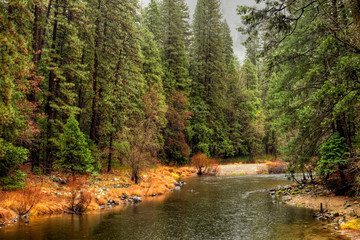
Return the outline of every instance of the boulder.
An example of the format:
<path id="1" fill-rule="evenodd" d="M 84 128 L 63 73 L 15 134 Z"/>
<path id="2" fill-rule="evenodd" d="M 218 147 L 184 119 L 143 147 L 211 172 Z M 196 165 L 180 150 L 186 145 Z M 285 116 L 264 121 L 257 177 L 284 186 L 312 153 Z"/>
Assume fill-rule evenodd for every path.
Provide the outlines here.
<path id="1" fill-rule="evenodd" d="M 282 201 L 290 201 L 292 198 L 288 196 L 286 196 L 282 198 Z"/>
<path id="2" fill-rule="evenodd" d="M 143 202 L 142 201 L 141 197 L 137 196 L 134 196 L 128 199 L 129 203 L 135 204 L 139 203 Z"/>
<path id="3" fill-rule="evenodd" d="M 128 196 L 124 194 L 122 194 L 120 198 L 122 199 L 120 200 L 124 200 L 128 198 Z"/>

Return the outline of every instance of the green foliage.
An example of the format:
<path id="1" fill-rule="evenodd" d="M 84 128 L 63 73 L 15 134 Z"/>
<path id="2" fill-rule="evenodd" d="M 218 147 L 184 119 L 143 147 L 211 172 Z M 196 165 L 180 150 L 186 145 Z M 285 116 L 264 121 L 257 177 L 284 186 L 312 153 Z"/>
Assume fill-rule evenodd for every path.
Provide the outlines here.
<path id="1" fill-rule="evenodd" d="M 345 137 L 340 137 L 339 132 L 336 132 L 326 141 L 321 145 L 319 150 L 321 157 L 318 163 L 318 174 L 322 175 L 329 174 L 337 172 L 339 167 L 346 165 L 349 161 L 348 158 L 350 154 L 348 150 L 348 146 L 347 146 Z"/>
<path id="2" fill-rule="evenodd" d="M 0 177 L 0 184 L 2 185 L 2 189 L 5 190 L 12 190 L 21 189 L 25 187 L 25 178 L 26 174 L 24 172 L 17 170 L 15 170 L 11 175 L 4 177 Z"/>
<path id="3" fill-rule="evenodd" d="M 25 186 L 23 181 L 24 177 L 22 172 L 17 170 L 20 164 L 26 160 L 28 156 L 28 150 L 21 147 L 16 147 L 12 144 L 0 138 L 0 184 L 4 190 L 12 189 L 21 188 Z"/>
<path id="4" fill-rule="evenodd" d="M 267 3 L 261 8 L 243 6 L 238 8 L 238 13 L 242 15 L 242 19 L 245 26 L 242 31 L 249 34 L 246 46 L 252 62 L 257 64 L 256 69 L 263 69 L 264 73 L 259 75 L 260 89 L 264 92 L 260 95 L 264 102 L 266 118 L 266 132 L 264 142 L 268 149 L 283 150 L 285 160 L 289 162 L 289 169 L 291 173 L 299 172 L 310 173 L 310 179 L 317 165 L 318 173 L 322 176 L 334 173 L 334 177 L 339 175 L 344 189 L 354 181 L 359 172 L 355 171 L 345 177 L 345 170 L 356 169 L 354 161 L 348 161 L 349 156 L 354 159 L 358 158 L 359 113 L 358 109 L 359 97 L 359 50 L 357 42 L 358 34 L 354 32 L 354 28 L 347 24 L 358 18 L 358 11 L 350 11 L 354 3 L 339 1 L 324 2 L 304 1 L 296 1 L 286 5 L 281 11 L 279 7 L 285 1 L 257 1 Z M 329 132 L 339 132 L 324 143 L 324 139 L 328 136 Z M 247 73 L 251 73 L 253 68 L 249 67 Z M 261 38 L 267 41 L 259 42 Z"/>
<path id="5" fill-rule="evenodd" d="M 57 162 L 62 169 L 69 170 L 73 173 L 77 173 L 92 172 L 94 169 L 94 165 L 93 167 L 94 160 L 88 147 L 84 134 L 80 131 L 79 124 L 75 118 L 75 117 L 72 113 L 68 119 L 64 127 L 64 132 L 60 138 L 60 146 L 59 159 Z"/>

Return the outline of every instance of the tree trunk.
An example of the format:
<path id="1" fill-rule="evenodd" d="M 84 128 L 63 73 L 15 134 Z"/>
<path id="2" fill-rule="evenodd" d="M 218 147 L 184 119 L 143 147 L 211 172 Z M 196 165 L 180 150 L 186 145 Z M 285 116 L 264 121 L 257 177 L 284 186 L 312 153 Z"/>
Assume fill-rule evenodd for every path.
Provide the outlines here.
<path id="1" fill-rule="evenodd" d="M 36 66 L 40 56 L 41 44 L 41 29 L 40 22 L 41 8 L 35 2 L 34 19 L 33 40 L 33 46 L 34 54 L 33 59 L 34 67 L 36 70 Z"/>
<path id="2" fill-rule="evenodd" d="M 39 48 L 40 51 L 39 52 L 38 60 L 41 60 L 42 54 L 42 48 L 44 44 L 44 40 L 45 41 L 43 36 L 47 35 L 46 34 L 46 29 L 48 28 L 44 27 L 42 33 L 41 42 Z M 48 23 L 48 20 L 50 16 L 50 13 L 52 5 L 53 0 L 50 0 L 47 7 L 46 16 L 45 27 Z"/>
<path id="3" fill-rule="evenodd" d="M 108 172 L 112 171 L 111 170 L 112 164 L 113 148 L 113 132 L 111 132 L 110 137 L 109 148 L 108 163 Z"/>
<path id="4" fill-rule="evenodd" d="M 52 142 L 51 144 L 50 140 L 52 137 L 53 133 L 52 128 L 53 117 L 54 113 L 51 104 L 53 102 L 54 98 L 54 90 L 55 80 L 56 76 L 53 70 L 50 70 L 49 76 L 49 80 L 48 92 L 47 101 L 45 107 L 45 113 L 47 116 L 47 132 L 46 136 L 47 140 L 46 148 L 46 152 L 45 167 L 46 173 L 50 173 L 53 159 L 52 146 Z M 55 20 L 53 28 L 52 39 L 52 50 L 55 51 L 57 37 L 58 23 L 57 19 L 58 11 L 58 0 L 56 0 L 55 9 L 55 14 L 54 16 Z M 51 61 L 56 62 L 57 61 L 55 57 L 53 57 Z"/>
<path id="5" fill-rule="evenodd" d="M 354 39 L 357 46 L 360 50 L 360 0 L 348 0 L 350 4 L 352 17 L 353 17 L 354 31 L 353 30 L 354 35 Z"/>
<path id="6" fill-rule="evenodd" d="M 345 115 L 342 111 L 342 113 L 340 113 L 340 119 L 343 135 L 345 137 L 347 145 L 349 150 L 351 156 L 353 152 L 351 138 L 348 131 L 347 124 L 345 119 Z"/>
<path id="7" fill-rule="evenodd" d="M 97 143 L 98 143 L 97 133 L 98 111 L 97 106 L 99 98 L 98 81 L 98 68 L 99 66 L 98 51 L 100 40 L 100 17 L 99 15 L 96 21 L 95 40 L 94 61 L 93 83 L 93 90 L 94 94 L 92 104 L 91 110 L 92 112 L 91 122 L 90 135 L 90 139 L 91 139 Z M 101 5 L 101 0 L 98 0 L 98 9 L 100 13 Z"/>
<path id="8" fill-rule="evenodd" d="M 83 78 L 81 77 L 79 78 L 78 95 L 78 106 L 80 110 L 82 110 L 84 104 L 83 101 L 83 94 L 82 90 Z M 84 46 L 82 53 L 81 64 L 84 65 L 85 52 L 85 48 Z M 80 124 L 81 118 L 81 111 L 80 112 L 77 117 L 77 120 Z"/>

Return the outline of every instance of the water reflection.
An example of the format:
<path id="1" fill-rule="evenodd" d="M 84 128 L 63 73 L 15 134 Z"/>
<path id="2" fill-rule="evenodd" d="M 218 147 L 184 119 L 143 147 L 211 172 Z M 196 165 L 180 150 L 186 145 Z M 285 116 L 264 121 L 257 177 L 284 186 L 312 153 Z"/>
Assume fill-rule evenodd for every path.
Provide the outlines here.
<path id="1" fill-rule="evenodd" d="M 329 230 L 322 229 L 321 223 L 312 219 L 310 210 L 288 206 L 284 206 L 278 203 L 274 203 L 272 198 L 264 189 L 287 183 L 283 176 L 244 176 L 242 177 L 205 177 L 189 179 L 188 184 L 183 187 L 181 191 L 176 191 L 168 195 L 161 201 L 156 200 L 148 201 L 137 206 L 130 206 L 123 210 L 105 211 L 101 213 L 81 216 L 69 216 L 32 219 L 29 225 L 19 224 L 14 227 L 0 230 L 0 239 L 92 239 L 96 240 L 117 239 L 247 239 L 330 239 L 346 239 L 339 236 L 333 236 Z"/>

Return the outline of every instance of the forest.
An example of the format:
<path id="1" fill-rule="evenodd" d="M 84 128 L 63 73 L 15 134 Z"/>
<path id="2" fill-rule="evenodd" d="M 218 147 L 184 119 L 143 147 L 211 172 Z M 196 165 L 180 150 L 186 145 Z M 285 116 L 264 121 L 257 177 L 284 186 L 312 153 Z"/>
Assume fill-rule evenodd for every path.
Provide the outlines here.
<path id="1" fill-rule="evenodd" d="M 95 174 L 101 170 L 110 172 L 117 165 L 131 168 L 132 179 L 137 183 L 141 169 L 153 163 L 180 166 L 188 164 L 191 157 L 198 153 L 221 159 L 248 156 L 251 163 L 258 154 L 271 154 L 288 162 L 288 174 L 304 173 L 303 178 L 295 181 L 311 181 L 320 177 L 340 194 L 356 194 L 359 188 L 360 122 L 360 0 L 256 0 L 262 7 L 239 6 L 237 12 L 244 25 L 237 30 L 247 35 L 245 61 L 240 61 L 234 54 L 230 29 L 221 12 L 221 2 L 217 0 L 198 0 L 192 22 L 185 0 L 152 0 L 148 6 L 142 8 L 136 0 L 9 0 L 0 2 L 0 182 L 3 190 L 23 188 L 25 175 L 19 168 L 23 163 L 31 163 L 32 173 L 49 174 L 54 170 L 77 174 Z"/>

